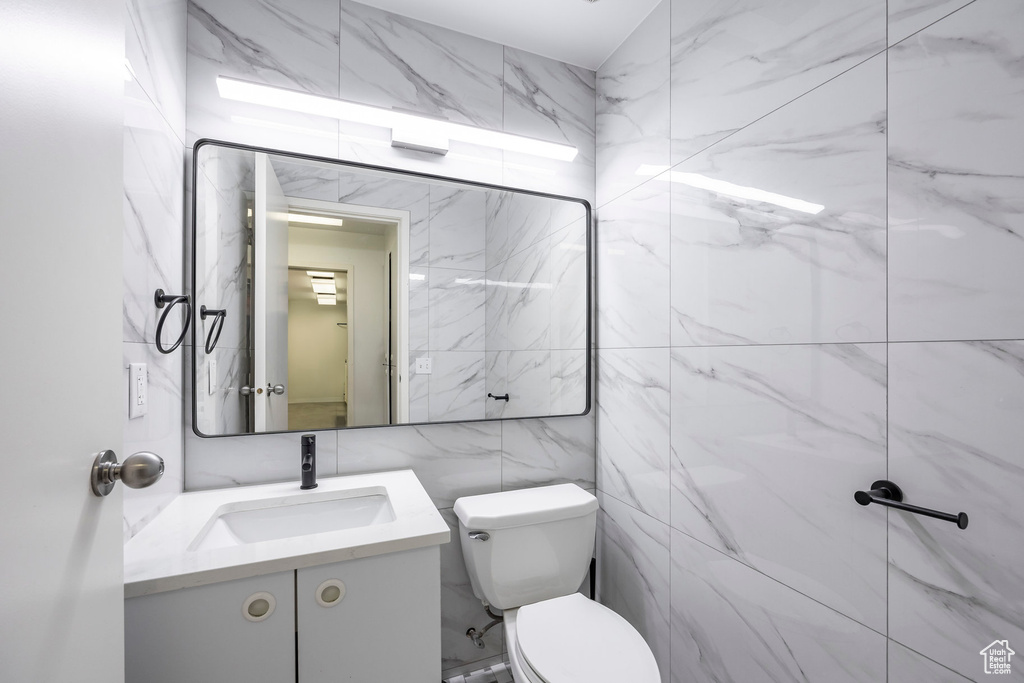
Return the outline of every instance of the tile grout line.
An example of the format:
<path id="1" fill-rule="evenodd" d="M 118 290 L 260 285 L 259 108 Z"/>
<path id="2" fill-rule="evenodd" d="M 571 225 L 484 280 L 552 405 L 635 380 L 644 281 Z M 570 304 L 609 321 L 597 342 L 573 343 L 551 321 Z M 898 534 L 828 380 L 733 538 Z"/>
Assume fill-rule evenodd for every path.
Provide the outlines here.
<path id="1" fill-rule="evenodd" d="M 884 638 L 888 638 L 887 635 L 836 608 L 830 606 L 794 587 L 766 573 L 760 569 L 750 565 L 718 549 L 695 537 L 686 531 L 679 529 L 656 518 L 644 511 L 606 491 L 602 491 L 603 494 L 658 523 L 668 527 L 670 531 L 675 531 L 719 554 L 728 559 L 733 561 L 773 582 L 782 586 L 832 612 L 855 623 Z"/>
<path id="2" fill-rule="evenodd" d="M 672 351 L 670 345 L 669 352 L 668 380 L 669 390 L 669 441 L 668 446 L 669 464 L 668 473 L 669 517 L 668 587 L 668 668 L 667 677 L 663 671 L 663 679 L 672 680 L 673 644 L 672 629 L 673 613 L 673 552 L 675 544 L 672 531 L 673 507 L 673 474 L 674 467 L 672 394 L 673 390 L 672 375 Z M 668 224 L 669 295 L 668 300 L 668 338 L 671 345 L 673 324 L 673 289 L 672 285 L 673 265 L 672 250 L 674 217 L 673 208 L 675 192 L 670 190 L 668 200 L 669 209 Z M 673 66 L 672 51 L 673 2 L 669 0 L 662 0 L 668 3 L 669 18 L 667 23 L 668 41 L 668 91 L 668 112 L 669 134 L 666 150 L 671 164 L 672 146 L 671 126 L 672 120 L 672 70 Z"/>
<path id="3" fill-rule="evenodd" d="M 886 52 L 890 46 L 884 45 L 880 49 L 848 68 L 754 119 L 721 138 L 699 149 L 676 162 L 671 157 L 671 151 L 673 140 L 671 130 L 671 117 L 670 121 L 670 132 L 668 140 L 670 151 L 669 168 L 661 174 L 650 178 L 635 186 L 613 197 L 603 204 L 598 204 L 599 209 L 621 199 L 640 188 L 658 179 L 661 175 L 677 168 L 681 165 L 706 152 L 732 137 L 770 116 L 791 105 L 815 91 Z"/>
<path id="4" fill-rule="evenodd" d="M 885 448 L 886 458 L 885 462 L 886 478 L 889 479 L 889 463 L 890 401 L 889 397 L 890 383 L 889 341 L 890 337 L 889 322 L 889 299 L 890 295 L 889 274 L 890 269 L 889 250 L 890 227 L 889 222 L 889 160 L 890 136 L 889 67 L 890 50 L 889 41 L 889 0 L 886 0 L 886 41 L 885 64 L 885 103 L 886 109 L 885 164 L 886 239 L 885 318 L 886 388 L 886 419 Z M 890 663 L 890 600 L 889 571 L 890 537 L 889 508 L 886 508 L 885 559 L 885 634 L 886 638 L 885 659 L 886 683 L 889 683 Z"/>

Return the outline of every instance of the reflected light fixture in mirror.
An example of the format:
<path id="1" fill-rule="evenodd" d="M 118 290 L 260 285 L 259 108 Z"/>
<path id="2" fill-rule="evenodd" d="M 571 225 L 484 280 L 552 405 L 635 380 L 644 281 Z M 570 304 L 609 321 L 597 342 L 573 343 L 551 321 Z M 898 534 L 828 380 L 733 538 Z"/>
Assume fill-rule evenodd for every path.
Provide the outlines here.
<path id="1" fill-rule="evenodd" d="M 403 112 L 229 78 L 221 76 L 215 80 L 222 98 L 362 124 L 392 129 L 392 136 L 397 129 L 400 136 L 410 137 L 413 133 L 419 138 L 431 140 L 429 146 L 439 149 L 442 141 L 452 140 L 568 162 L 577 157 L 578 151 L 574 146 L 541 140 Z"/>
<path id="2" fill-rule="evenodd" d="M 325 294 L 336 295 L 337 291 L 333 279 L 329 280 L 317 279 L 311 279 L 313 291 L 318 294 Z"/>
<path id="3" fill-rule="evenodd" d="M 343 219 L 326 216 L 309 215 L 294 213 L 288 213 L 288 223 L 336 227 L 343 227 Z"/>

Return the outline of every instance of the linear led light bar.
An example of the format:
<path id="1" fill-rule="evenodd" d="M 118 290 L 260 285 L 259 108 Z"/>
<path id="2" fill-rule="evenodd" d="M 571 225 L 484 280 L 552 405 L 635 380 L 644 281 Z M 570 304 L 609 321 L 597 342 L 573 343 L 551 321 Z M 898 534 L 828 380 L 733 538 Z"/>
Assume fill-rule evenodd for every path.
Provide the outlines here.
<path id="1" fill-rule="evenodd" d="M 257 84 L 221 76 L 215 79 L 222 98 L 357 123 L 387 128 L 398 130 L 400 139 L 407 141 L 411 138 L 428 140 L 432 143 L 423 147 L 440 147 L 439 141 L 452 140 L 563 161 L 572 161 L 579 153 L 575 147 L 438 119 L 276 87 Z"/>
<path id="2" fill-rule="evenodd" d="M 287 222 L 292 223 L 338 227 L 343 227 L 343 219 L 321 216 L 291 213 L 287 213 Z"/>
<path id="3" fill-rule="evenodd" d="M 820 213 L 825 207 L 821 205 L 755 188 L 735 184 L 707 177 L 699 174 L 670 171 L 666 179 L 671 182 L 678 183 L 728 196 L 773 204 L 778 206 L 813 215 Z M 641 165 L 634 174 L 639 176 L 652 177 L 663 174 L 669 168 L 664 166 Z"/>

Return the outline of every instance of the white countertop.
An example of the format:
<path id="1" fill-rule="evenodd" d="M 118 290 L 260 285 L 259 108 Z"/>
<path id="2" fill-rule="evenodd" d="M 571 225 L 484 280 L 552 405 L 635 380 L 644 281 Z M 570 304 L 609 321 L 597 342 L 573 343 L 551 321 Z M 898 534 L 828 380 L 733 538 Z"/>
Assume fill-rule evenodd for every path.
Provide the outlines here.
<path id="1" fill-rule="evenodd" d="M 185 493 L 177 498 L 124 547 L 125 563 L 125 598 L 134 597 L 213 583 L 447 543 L 450 539 L 449 529 L 412 470 L 320 478 L 318 489 L 301 492 L 298 481 L 293 482 Z M 206 550 L 188 550 L 221 506 L 249 501 L 300 495 L 315 500 L 327 493 L 369 487 L 386 487 L 395 517 L 394 521 L 376 525 Z"/>

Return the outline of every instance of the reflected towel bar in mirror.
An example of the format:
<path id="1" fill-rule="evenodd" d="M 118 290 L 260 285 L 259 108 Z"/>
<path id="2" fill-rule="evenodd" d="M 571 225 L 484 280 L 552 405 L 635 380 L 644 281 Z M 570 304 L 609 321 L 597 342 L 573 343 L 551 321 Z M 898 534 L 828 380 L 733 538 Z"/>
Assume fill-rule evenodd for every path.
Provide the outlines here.
<path id="1" fill-rule="evenodd" d="M 207 335 L 205 346 L 205 350 L 206 354 L 211 354 L 216 347 L 219 340 L 227 313 L 227 309 L 208 309 L 204 304 L 200 310 L 200 318 L 205 321 L 210 316 L 214 316 L 214 320 Z"/>
<path id="2" fill-rule="evenodd" d="M 903 493 L 899 486 L 887 480 L 874 481 L 869 491 L 856 491 L 854 497 L 856 502 L 863 506 L 875 503 L 885 506 L 954 523 L 962 530 L 968 527 L 968 517 L 966 513 L 962 512 L 955 514 L 947 513 L 903 503 Z"/>

